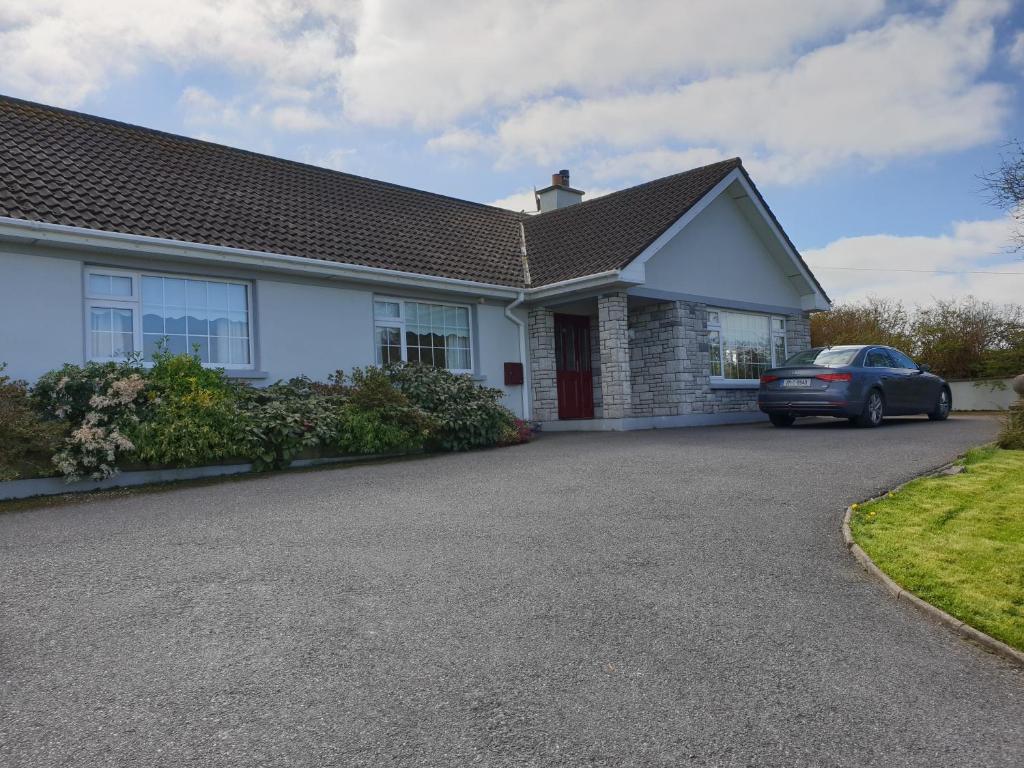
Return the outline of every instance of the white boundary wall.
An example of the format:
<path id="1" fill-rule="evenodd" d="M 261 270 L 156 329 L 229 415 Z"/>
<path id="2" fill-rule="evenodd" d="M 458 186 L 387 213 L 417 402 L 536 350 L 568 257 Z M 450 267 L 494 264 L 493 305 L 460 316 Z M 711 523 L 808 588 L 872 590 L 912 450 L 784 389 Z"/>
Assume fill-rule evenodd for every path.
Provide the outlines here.
<path id="1" fill-rule="evenodd" d="M 1012 387 L 1012 378 L 1005 379 L 953 380 L 948 382 L 951 389 L 954 411 L 1006 410 L 1016 401 L 1017 396 Z"/>

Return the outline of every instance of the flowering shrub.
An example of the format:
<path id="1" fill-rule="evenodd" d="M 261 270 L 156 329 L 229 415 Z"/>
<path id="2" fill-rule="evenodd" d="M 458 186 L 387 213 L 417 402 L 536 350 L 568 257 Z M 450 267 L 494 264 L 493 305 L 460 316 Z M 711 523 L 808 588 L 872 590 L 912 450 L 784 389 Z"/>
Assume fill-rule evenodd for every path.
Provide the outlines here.
<path id="1" fill-rule="evenodd" d="M 497 445 L 506 446 L 520 444 L 528 442 L 533 439 L 533 427 L 527 422 L 518 418 L 514 418 L 511 423 L 506 426 L 500 439 Z"/>
<path id="2" fill-rule="evenodd" d="M 145 382 L 140 373 L 129 368 L 120 368 L 111 377 L 100 377 L 95 380 L 96 391 L 88 399 L 87 408 L 79 425 L 71 431 L 63 446 L 53 457 L 53 463 L 69 482 L 86 476 L 99 481 L 117 473 L 119 457 L 135 450 L 135 445 L 125 433 L 138 423 L 137 407 L 142 398 Z M 72 379 L 63 376 L 56 384 L 53 393 L 55 403 L 54 413 L 69 415 L 82 407 L 75 401 L 79 393 L 67 385 Z"/>
<path id="3" fill-rule="evenodd" d="M 469 375 L 452 373 L 448 370 L 415 364 L 397 363 L 388 366 L 385 370 L 389 378 L 411 403 L 430 414 L 437 421 L 437 428 L 431 441 L 432 445 L 443 450 L 457 451 L 499 445 L 514 422 L 514 415 L 500 404 L 504 394 L 501 389 L 477 386 Z"/>
<path id="4" fill-rule="evenodd" d="M 44 415 L 76 424 L 83 422 L 88 412 L 93 411 L 92 398 L 96 396 L 107 397 L 113 383 L 128 379 L 134 375 L 141 376 L 143 372 L 137 356 L 125 362 L 90 362 L 82 366 L 66 363 L 62 368 L 43 374 L 32 389 L 32 398 Z"/>

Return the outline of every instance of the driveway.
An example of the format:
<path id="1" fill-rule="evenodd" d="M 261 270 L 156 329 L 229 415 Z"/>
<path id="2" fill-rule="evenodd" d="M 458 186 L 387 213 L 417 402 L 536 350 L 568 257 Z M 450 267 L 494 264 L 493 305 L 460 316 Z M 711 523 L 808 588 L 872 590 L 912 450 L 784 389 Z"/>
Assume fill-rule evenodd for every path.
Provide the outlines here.
<path id="1" fill-rule="evenodd" d="M 765 425 L 600 434 L 552 434 L 528 446 L 326 471 L 295 473 L 0 515 L 0 764 L 6 766 L 824 766 L 1019 766 L 1024 764 L 1024 675 L 892 598 L 859 568 L 840 542 L 843 507 L 952 458 L 968 446 L 992 439 L 996 426 L 989 418 L 960 416 L 942 424 L 907 418 L 867 431 L 828 421 L 779 432 Z"/>

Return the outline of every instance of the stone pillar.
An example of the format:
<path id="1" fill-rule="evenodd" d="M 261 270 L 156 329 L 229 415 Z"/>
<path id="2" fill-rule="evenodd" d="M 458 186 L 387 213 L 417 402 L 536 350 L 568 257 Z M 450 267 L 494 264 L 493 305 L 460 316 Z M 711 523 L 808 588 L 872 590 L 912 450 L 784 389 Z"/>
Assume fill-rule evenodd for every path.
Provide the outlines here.
<path id="1" fill-rule="evenodd" d="M 790 316 L 786 318 L 786 332 L 787 354 L 791 355 L 810 348 L 811 344 L 810 333 L 810 322 L 808 318 L 800 315 Z"/>
<path id="2" fill-rule="evenodd" d="M 529 347 L 529 369 L 532 398 L 532 421 L 552 421 L 558 418 L 557 378 L 556 371 L 554 317 L 552 311 L 542 308 L 532 308 L 529 312 L 528 325 Z"/>
<path id="3" fill-rule="evenodd" d="M 627 296 L 624 291 L 598 297 L 599 336 L 601 363 L 601 384 L 603 417 L 608 419 L 623 418 L 631 415 L 632 396 L 627 307 Z"/>

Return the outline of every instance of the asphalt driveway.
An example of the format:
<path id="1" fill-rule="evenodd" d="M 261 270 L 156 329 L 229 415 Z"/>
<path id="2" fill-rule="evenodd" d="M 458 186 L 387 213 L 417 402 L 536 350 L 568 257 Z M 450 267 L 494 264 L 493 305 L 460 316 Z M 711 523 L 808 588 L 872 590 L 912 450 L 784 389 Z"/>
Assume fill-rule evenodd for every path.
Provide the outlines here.
<path id="1" fill-rule="evenodd" d="M 952 458 L 995 434 L 991 419 L 960 416 L 942 424 L 911 418 L 866 431 L 831 422 L 781 432 L 764 425 L 614 434 L 558 434 L 515 448 L 326 471 L 289 474 L 0 515 L 0 764 L 7 766 L 834 766 L 1019 766 L 1024 764 L 1024 675 L 888 596 L 844 550 L 839 529 L 844 506 Z"/>

